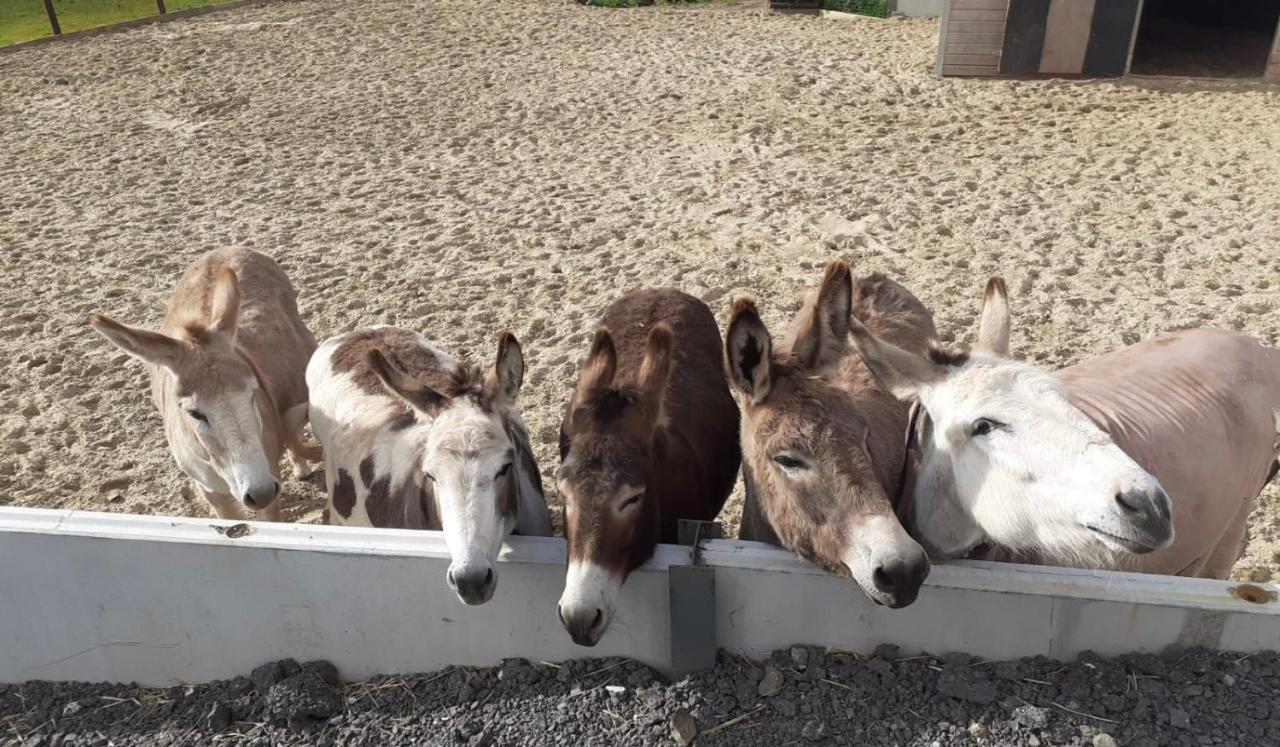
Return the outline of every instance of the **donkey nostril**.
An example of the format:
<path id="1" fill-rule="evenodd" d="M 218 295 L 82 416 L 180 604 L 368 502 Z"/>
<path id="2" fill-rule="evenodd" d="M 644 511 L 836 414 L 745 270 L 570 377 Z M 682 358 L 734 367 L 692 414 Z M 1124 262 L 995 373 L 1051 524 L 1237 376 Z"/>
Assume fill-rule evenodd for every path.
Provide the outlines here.
<path id="1" fill-rule="evenodd" d="M 562 606 L 557 605 L 557 615 L 563 627 L 568 627 L 568 623 L 564 615 Z"/>
<path id="2" fill-rule="evenodd" d="M 244 501 L 245 505 L 251 508 L 255 508 L 257 504 L 254 498 L 250 493 L 246 493 L 244 497 Z"/>
<path id="3" fill-rule="evenodd" d="M 601 608 L 597 608 L 593 620 L 591 628 L 594 629 L 600 626 L 603 620 L 603 613 Z"/>
<path id="4" fill-rule="evenodd" d="M 454 575 L 453 569 L 448 569 L 446 575 L 448 583 L 451 587 L 456 587 L 456 581 Z"/>
<path id="5" fill-rule="evenodd" d="M 1132 494 L 1127 494 L 1123 492 L 1118 492 L 1114 497 L 1115 502 L 1124 512 L 1133 514 L 1140 512 L 1141 507 L 1133 503 Z"/>
<path id="6" fill-rule="evenodd" d="M 488 586 L 492 584 L 494 577 L 492 567 L 486 570 L 484 582 L 484 586 Z"/>
<path id="7" fill-rule="evenodd" d="M 274 483 L 274 494 L 278 496 L 281 491 L 281 485 L 278 481 Z"/>
<path id="8" fill-rule="evenodd" d="M 893 592 L 896 588 L 896 584 L 892 576 L 881 567 L 875 570 L 873 574 L 873 582 L 876 588 L 881 591 L 887 593 Z"/>

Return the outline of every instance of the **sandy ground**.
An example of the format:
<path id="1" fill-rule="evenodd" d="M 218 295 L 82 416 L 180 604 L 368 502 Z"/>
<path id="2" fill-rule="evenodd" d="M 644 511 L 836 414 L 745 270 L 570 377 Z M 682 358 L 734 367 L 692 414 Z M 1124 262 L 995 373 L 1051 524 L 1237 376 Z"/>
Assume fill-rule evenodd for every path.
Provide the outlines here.
<path id="1" fill-rule="evenodd" d="M 154 324 L 181 269 L 205 249 L 239 243 L 275 254 L 300 288 L 303 315 L 320 338 L 374 322 L 416 327 L 455 351 L 490 360 L 499 328 L 510 327 L 524 343 L 529 368 L 522 400 L 544 474 L 555 466 L 557 425 L 598 312 L 625 289 L 669 283 L 702 297 L 720 315 L 739 291 L 761 296 L 767 322 L 780 326 L 834 256 L 895 275 L 935 310 L 944 339 L 972 340 L 981 287 L 997 271 L 1009 278 L 1016 314 L 1014 351 L 1049 366 L 1065 365 L 1177 326 L 1220 325 L 1276 341 L 1280 319 L 1280 90 L 1245 84 L 943 80 L 931 73 L 937 21 L 838 21 L 720 6 L 615 11 L 533 0 L 487 14 L 475 0 L 298 0 L 0 55 L 0 504 L 209 515 L 168 455 L 142 372 L 83 325 L 86 314 L 102 310 L 128 322 Z M 1252 548 L 1237 572 L 1265 579 L 1277 565 L 1279 493 L 1273 486 L 1254 519 Z M 287 483 L 289 516 L 316 521 L 324 501 L 315 478 Z M 740 493 L 723 516 L 736 528 Z"/>

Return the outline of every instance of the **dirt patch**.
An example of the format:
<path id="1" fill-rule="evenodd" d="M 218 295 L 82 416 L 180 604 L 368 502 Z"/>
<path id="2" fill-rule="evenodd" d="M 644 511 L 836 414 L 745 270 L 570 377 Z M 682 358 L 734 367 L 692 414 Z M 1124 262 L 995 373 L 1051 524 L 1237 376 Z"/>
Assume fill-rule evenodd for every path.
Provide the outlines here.
<path id="1" fill-rule="evenodd" d="M 584 660 L 555 664 L 508 660 L 493 669 L 453 668 L 430 674 L 388 677 L 333 687 L 338 673 L 325 662 L 276 662 L 259 667 L 249 676 L 203 686 L 142 689 L 111 685 L 35 683 L 0 687 L 0 724 L 23 745 L 260 745 L 432 745 L 601 744 L 656 745 L 687 744 L 773 747 L 782 744 L 1023 747 L 1049 745 L 1088 747 L 1275 744 L 1280 738 L 1280 711 L 1272 703 L 1280 680 L 1280 656 L 1274 653 L 1247 656 L 1186 650 L 1108 660 L 1085 654 L 1072 663 L 1039 658 L 987 663 L 963 655 L 902 657 L 889 645 L 868 658 L 795 646 L 762 663 L 722 653 L 717 669 L 670 683 L 642 665 L 623 660 Z"/>

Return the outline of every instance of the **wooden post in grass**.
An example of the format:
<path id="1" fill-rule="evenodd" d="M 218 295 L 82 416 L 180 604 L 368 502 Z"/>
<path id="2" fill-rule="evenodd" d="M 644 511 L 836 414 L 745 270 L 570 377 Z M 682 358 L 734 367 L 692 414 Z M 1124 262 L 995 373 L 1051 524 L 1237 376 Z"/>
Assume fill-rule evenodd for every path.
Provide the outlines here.
<path id="1" fill-rule="evenodd" d="M 61 30 L 53 4 L 51 0 L 42 0 L 54 35 L 61 35 Z"/>
<path id="2" fill-rule="evenodd" d="M 156 0 L 157 7 L 160 14 L 164 14 L 167 12 L 165 5 L 164 0 Z"/>

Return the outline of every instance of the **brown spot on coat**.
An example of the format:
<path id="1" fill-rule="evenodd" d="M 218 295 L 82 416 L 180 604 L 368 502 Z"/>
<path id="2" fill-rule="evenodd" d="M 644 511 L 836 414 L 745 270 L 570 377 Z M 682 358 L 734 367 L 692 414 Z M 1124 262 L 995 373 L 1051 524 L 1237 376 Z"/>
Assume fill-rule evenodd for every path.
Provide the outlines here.
<path id="1" fill-rule="evenodd" d="M 391 492 L 389 476 L 385 476 L 365 484 L 369 485 L 365 503 L 366 512 L 372 525 L 376 527 L 390 528 L 417 528 L 415 527 L 406 527 L 396 519 Z M 366 458 L 365 463 L 370 462 L 372 458 Z"/>
<path id="2" fill-rule="evenodd" d="M 391 528 L 441 530 L 442 526 L 435 505 L 433 491 L 424 477 L 420 484 L 416 478 L 407 481 L 397 489 L 392 488 L 390 476 L 381 476 L 373 482 L 366 497 L 366 510 L 371 524 L 376 527 Z"/>
<path id="3" fill-rule="evenodd" d="M 338 477 L 333 487 L 332 502 L 334 509 L 344 518 L 349 518 L 356 502 L 356 495 L 354 482 L 346 470 L 339 468 Z"/>
<path id="4" fill-rule="evenodd" d="M 392 420 L 388 425 L 390 432 L 395 432 L 403 430 L 416 424 L 416 415 L 412 409 L 408 409 Z"/>

